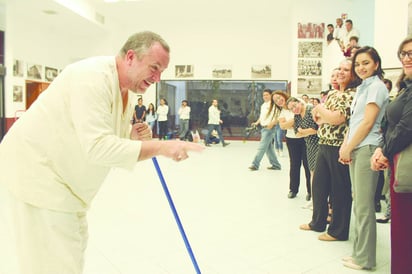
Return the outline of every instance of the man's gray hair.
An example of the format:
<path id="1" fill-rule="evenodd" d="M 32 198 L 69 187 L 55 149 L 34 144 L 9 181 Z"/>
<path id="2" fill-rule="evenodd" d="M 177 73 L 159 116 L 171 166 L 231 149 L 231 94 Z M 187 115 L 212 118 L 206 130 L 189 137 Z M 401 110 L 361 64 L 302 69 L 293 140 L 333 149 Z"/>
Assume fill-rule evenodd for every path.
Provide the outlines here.
<path id="1" fill-rule="evenodd" d="M 145 31 L 136 33 L 129 37 L 128 39 L 121 49 L 119 53 L 123 58 L 128 50 L 132 50 L 136 52 L 137 57 L 140 59 L 145 54 L 146 54 L 152 45 L 157 42 L 169 53 L 170 51 L 169 45 L 167 43 L 161 36 L 153 32 L 149 31 Z"/>

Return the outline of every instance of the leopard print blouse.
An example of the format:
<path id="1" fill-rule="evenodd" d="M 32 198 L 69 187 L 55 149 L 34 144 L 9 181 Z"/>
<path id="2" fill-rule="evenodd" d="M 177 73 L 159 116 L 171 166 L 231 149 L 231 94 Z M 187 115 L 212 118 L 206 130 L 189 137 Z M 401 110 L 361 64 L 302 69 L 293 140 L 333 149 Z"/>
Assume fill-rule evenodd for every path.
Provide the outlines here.
<path id="1" fill-rule="evenodd" d="M 340 146 L 343 142 L 346 133 L 348 129 L 349 120 L 350 116 L 350 108 L 353 98 L 353 93 L 356 89 L 349 89 L 342 92 L 335 90 L 329 92 L 327 99 L 325 103 L 325 107 L 330 110 L 338 110 L 346 116 L 346 121 L 339 125 L 323 124 L 319 126 L 318 132 L 319 140 L 319 144 L 324 145 L 336 146 Z"/>

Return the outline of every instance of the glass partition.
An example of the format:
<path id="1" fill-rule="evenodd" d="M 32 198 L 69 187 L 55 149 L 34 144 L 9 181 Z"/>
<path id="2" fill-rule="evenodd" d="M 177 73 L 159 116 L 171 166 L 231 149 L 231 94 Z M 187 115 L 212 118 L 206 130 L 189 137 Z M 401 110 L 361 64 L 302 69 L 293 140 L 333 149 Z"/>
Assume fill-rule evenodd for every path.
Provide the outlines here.
<path id="1" fill-rule="evenodd" d="M 208 118 L 208 109 L 213 99 L 217 99 L 219 103 L 219 108 L 221 111 L 222 126 L 224 137 L 243 137 L 244 128 L 259 118 L 260 106 L 263 102 L 262 95 L 263 90 L 266 89 L 287 91 L 287 81 L 270 81 L 216 80 L 164 80 L 157 84 L 157 103 L 161 97 L 167 100 L 169 107 L 169 131 L 176 132 L 179 127 L 179 120 L 178 113 L 182 100 L 187 100 L 191 108 L 190 127 L 191 130 L 198 130 L 201 134 L 207 126 Z"/>

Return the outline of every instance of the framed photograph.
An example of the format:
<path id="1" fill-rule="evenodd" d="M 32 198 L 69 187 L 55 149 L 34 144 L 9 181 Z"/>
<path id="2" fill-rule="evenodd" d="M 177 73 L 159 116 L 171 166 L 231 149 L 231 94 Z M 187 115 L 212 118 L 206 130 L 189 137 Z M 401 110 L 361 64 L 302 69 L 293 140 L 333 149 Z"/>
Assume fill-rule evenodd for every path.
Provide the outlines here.
<path id="1" fill-rule="evenodd" d="M 254 78 L 271 78 L 271 65 L 255 65 L 251 67 L 251 77 Z"/>
<path id="2" fill-rule="evenodd" d="M 13 63 L 13 76 L 16 77 L 23 77 L 24 75 L 24 65 L 23 61 L 19 60 L 14 60 Z"/>
<path id="3" fill-rule="evenodd" d="M 43 79 L 42 78 L 42 74 L 41 76 L 42 71 L 42 67 L 41 65 L 33 64 L 27 64 L 27 78 L 39 80 Z"/>
<path id="4" fill-rule="evenodd" d="M 14 87 L 13 85 L 13 102 L 23 102 L 23 86 L 19 86 L 15 85 Z"/>
<path id="5" fill-rule="evenodd" d="M 318 77 L 299 77 L 298 80 L 298 84 L 297 88 L 298 90 L 298 94 L 314 94 L 319 95 L 322 89 L 322 78 Z"/>
<path id="6" fill-rule="evenodd" d="M 193 65 L 176 65 L 175 68 L 175 77 L 178 78 L 182 78 L 193 77 L 194 75 L 194 70 Z"/>
<path id="7" fill-rule="evenodd" d="M 322 60 L 320 59 L 301 59 L 299 60 L 298 61 L 298 76 L 321 76 L 322 74 Z"/>
<path id="8" fill-rule="evenodd" d="M 322 58 L 323 51 L 322 53 L 323 46 L 323 43 L 321 42 L 299 42 L 298 45 L 298 58 Z"/>
<path id="9" fill-rule="evenodd" d="M 227 65 L 216 65 L 213 67 L 212 76 L 214 78 L 232 78 L 232 70 L 231 66 Z"/>
<path id="10" fill-rule="evenodd" d="M 51 82 L 57 77 L 58 73 L 58 69 L 49 67 L 46 66 L 45 69 L 45 79 L 50 82 Z"/>
<path id="11" fill-rule="evenodd" d="M 298 23 L 297 35 L 299 39 L 323 39 L 324 37 L 325 27 L 325 23 L 318 23 L 308 22 L 306 23 Z"/>

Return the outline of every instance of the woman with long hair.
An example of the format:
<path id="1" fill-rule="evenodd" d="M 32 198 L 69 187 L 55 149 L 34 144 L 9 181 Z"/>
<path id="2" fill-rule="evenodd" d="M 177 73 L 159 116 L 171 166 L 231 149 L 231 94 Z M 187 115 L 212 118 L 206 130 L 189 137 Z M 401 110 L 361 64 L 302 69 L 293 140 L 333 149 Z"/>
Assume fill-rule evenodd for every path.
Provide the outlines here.
<path id="1" fill-rule="evenodd" d="M 355 53 L 351 69 L 353 74 L 363 81 L 357 88 L 351 107 L 351 118 L 349 122 L 349 127 L 342 145 L 339 152 L 339 162 L 349 166 L 352 189 L 354 220 L 354 242 L 352 255 L 343 259 L 344 266 L 358 270 L 365 269 L 370 270 L 376 266 L 376 237 L 375 195 L 378 179 L 379 172 L 371 170 L 369 160 L 376 148 L 382 140 L 381 127 L 380 125 L 384 114 L 385 109 L 389 101 L 389 95 L 386 87 L 382 80 L 383 78 L 383 71 L 381 65 L 381 59 L 378 53 L 373 47 L 366 46 L 361 48 Z"/>

